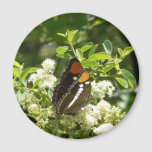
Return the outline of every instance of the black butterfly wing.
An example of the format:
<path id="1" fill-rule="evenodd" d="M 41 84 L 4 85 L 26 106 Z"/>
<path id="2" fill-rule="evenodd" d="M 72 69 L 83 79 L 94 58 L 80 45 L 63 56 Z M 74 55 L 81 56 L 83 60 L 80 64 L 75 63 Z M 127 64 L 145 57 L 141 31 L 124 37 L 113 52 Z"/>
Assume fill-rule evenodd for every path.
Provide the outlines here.
<path id="1" fill-rule="evenodd" d="M 73 99 L 65 110 L 64 112 L 65 114 L 74 113 L 89 103 L 90 101 L 91 85 L 89 84 L 84 84 L 83 90 L 78 97 L 76 96 L 77 92 L 79 92 L 79 88 L 78 91 L 77 90 L 76 95 L 74 91 L 75 88 L 72 89 L 72 93 L 75 94 L 74 98 Z M 70 93 L 67 97 L 67 99 L 69 95 L 70 97 Z"/>
<path id="2" fill-rule="evenodd" d="M 90 78 L 84 78 L 84 81 L 79 82 L 79 80 L 80 80 L 82 76 L 85 72 L 82 72 L 80 76 L 78 81 L 73 85 L 75 86 L 72 86 L 71 90 L 68 91 L 64 96 L 60 102 L 60 103 L 57 108 L 58 109 L 56 109 L 58 113 L 63 114 L 63 113 L 65 114 L 69 114 L 74 113 L 90 102 L 89 98 L 90 98 L 91 89 L 91 85 L 89 79 Z"/>
<path id="3" fill-rule="evenodd" d="M 59 84 L 57 84 L 53 91 L 52 103 L 53 103 L 55 109 L 56 109 L 58 105 L 59 107 L 59 103 L 65 94 L 69 91 L 70 91 L 70 89 L 75 82 L 78 78 L 80 74 L 83 70 L 81 65 L 78 59 L 77 58 L 73 58 L 69 63 L 69 66 L 68 64 L 67 68 L 63 74 L 62 74 Z M 75 70 L 78 69 L 77 71 Z"/>

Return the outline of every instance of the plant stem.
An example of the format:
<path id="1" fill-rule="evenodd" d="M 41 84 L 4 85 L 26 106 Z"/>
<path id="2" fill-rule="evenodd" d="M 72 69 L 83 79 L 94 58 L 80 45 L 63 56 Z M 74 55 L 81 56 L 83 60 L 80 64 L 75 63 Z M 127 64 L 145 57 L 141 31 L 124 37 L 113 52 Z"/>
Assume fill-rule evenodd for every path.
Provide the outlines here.
<path id="1" fill-rule="evenodd" d="M 73 46 L 71 41 L 68 41 L 73 52 L 76 57 L 77 57 L 76 53 Z"/>

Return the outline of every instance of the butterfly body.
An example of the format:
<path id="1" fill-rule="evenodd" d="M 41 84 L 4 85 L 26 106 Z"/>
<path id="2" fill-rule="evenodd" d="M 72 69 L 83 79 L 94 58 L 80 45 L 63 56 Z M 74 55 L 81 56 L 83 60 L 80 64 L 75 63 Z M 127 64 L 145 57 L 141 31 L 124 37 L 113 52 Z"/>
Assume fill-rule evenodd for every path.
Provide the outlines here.
<path id="1" fill-rule="evenodd" d="M 54 87 L 52 102 L 57 113 L 62 114 L 69 114 L 74 113 L 80 109 L 84 106 L 89 103 L 90 94 L 91 90 L 91 85 L 89 80 L 90 78 L 90 76 L 88 72 L 82 68 L 81 64 L 77 58 L 73 58 L 69 63 L 69 64 L 65 72 L 62 74 L 61 79 L 59 84 L 57 84 L 55 88 Z"/>

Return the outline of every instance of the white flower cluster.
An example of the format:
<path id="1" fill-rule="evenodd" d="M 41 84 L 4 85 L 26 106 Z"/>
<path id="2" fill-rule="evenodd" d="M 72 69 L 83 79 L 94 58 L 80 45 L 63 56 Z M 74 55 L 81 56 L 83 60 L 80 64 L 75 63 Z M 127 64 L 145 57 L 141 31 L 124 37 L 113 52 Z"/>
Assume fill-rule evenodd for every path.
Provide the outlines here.
<path id="1" fill-rule="evenodd" d="M 79 128 L 75 130 L 75 134 L 80 133 L 81 135 L 81 131 L 84 130 L 89 133 L 91 129 L 95 134 L 101 134 L 107 131 L 115 126 L 125 116 L 125 113 L 122 113 L 121 109 L 117 107 L 111 105 L 106 101 L 102 99 L 107 95 L 112 96 L 115 89 L 115 88 L 111 82 L 106 80 L 102 81 L 96 83 L 94 80 L 91 84 L 92 88 L 91 95 L 95 98 L 101 99 L 100 100 L 97 105 L 90 104 L 80 109 L 76 115 L 60 115 L 56 114 L 55 110 L 51 104 L 51 100 L 48 107 L 42 106 L 40 101 L 42 101 L 43 97 L 37 98 L 37 97 L 35 93 L 32 89 L 27 90 L 25 96 L 24 101 L 23 99 L 20 103 L 21 106 L 22 104 L 22 108 L 27 110 L 30 114 L 36 114 L 32 116 L 35 117 L 33 118 L 37 121 L 36 125 L 45 130 L 50 130 L 50 132 L 56 134 L 60 133 L 67 134 L 71 134 L 69 133 L 74 127 Z M 57 79 L 54 75 L 53 73 L 55 68 L 55 61 L 51 59 L 46 59 L 41 65 L 42 67 L 37 70 L 36 73 L 31 74 L 31 75 L 28 80 L 28 82 L 32 82 L 34 85 L 36 81 L 38 84 L 39 89 L 46 88 L 53 88 L 55 83 Z M 41 94 L 41 92 L 38 93 Z"/>
<path id="2" fill-rule="evenodd" d="M 111 107 L 109 103 L 103 100 L 101 100 L 96 106 L 91 104 L 88 105 L 81 109 L 77 115 L 75 117 L 76 121 L 80 122 L 78 123 L 83 123 L 83 127 L 88 128 L 86 129 L 90 129 L 94 127 L 94 126 L 98 126 L 99 124 L 103 119 L 103 118 L 107 112 L 109 112 Z"/>
<path id="3" fill-rule="evenodd" d="M 107 102 L 105 100 L 101 100 L 97 105 L 97 109 L 99 110 L 101 115 L 103 116 L 109 112 L 111 107 L 111 105 Z"/>
<path id="4" fill-rule="evenodd" d="M 55 68 L 55 61 L 51 59 L 45 59 L 47 60 L 43 61 L 42 65 L 41 63 L 43 70 L 44 68 L 44 71 L 53 73 Z"/>
<path id="5" fill-rule="evenodd" d="M 39 104 L 31 104 L 28 108 L 29 112 L 37 114 L 38 112 L 39 114 L 40 108 L 38 105 Z"/>
<path id="6" fill-rule="evenodd" d="M 81 108 L 81 109 L 77 115 L 75 117 L 76 121 L 83 125 L 83 127 L 87 129 L 91 129 L 93 126 L 98 124 L 98 120 L 102 119 L 101 118 L 100 112 L 96 107 L 96 106 L 90 104 L 88 105 L 83 108 Z"/>
<path id="7" fill-rule="evenodd" d="M 94 133 L 98 134 L 102 134 L 102 133 L 106 132 L 114 127 L 111 123 L 106 123 L 104 124 L 103 124 L 98 127 L 94 129 Z"/>
<path id="8" fill-rule="evenodd" d="M 41 128 L 45 129 L 45 127 L 51 126 L 49 127 L 56 129 L 54 130 L 59 129 L 57 125 L 55 128 L 54 124 L 57 122 L 58 122 L 63 125 L 65 129 L 69 130 L 75 126 L 76 126 L 76 123 L 80 124 L 81 128 L 82 128 L 89 131 L 91 128 L 95 134 L 101 134 L 109 130 L 119 123 L 119 121 L 125 117 L 125 113 L 122 113 L 120 108 L 113 106 L 112 106 L 107 102 L 105 100 L 101 100 L 97 105 L 94 105 L 90 104 L 81 109 L 77 114 L 73 116 L 71 115 L 61 115 L 59 120 L 56 114 L 54 109 L 51 105 L 47 108 L 40 108 L 38 102 L 37 104 L 33 104 L 33 103 L 29 105 L 28 110 L 31 113 L 39 114 L 39 116 L 35 119 L 38 121 L 37 125 Z M 50 119 L 47 117 L 53 118 L 52 120 L 48 120 Z"/>
<path id="9" fill-rule="evenodd" d="M 126 113 L 121 111 L 121 109 L 120 108 L 115 106 L 111 106 L 110 111 L 107 113 L 106 114 L 104 117 L 104 122 L 107 123 L 109 122 L 115 125 L 119 123 L 119 121 L 123 119 L 125 117 Z"/>
<path id="10" fill-rule="evenodd" d="M 27 93 L 25 97 L 25 99 L 26 103 L 31 104 L 35 103 L 35 104 L 39 103 L 39 99 L 35 97 L 33 92 L 31 93 Z"/>
<path id="11" fill-rule="evenodd" d="M 55 61 L 51 59 L 47 59 L 41 64 L 42 66 L 42 68 L 41 68 L 36 71 L 38 72 L 33 74 L 29 77 L 28 82 L 33 82 L 33 85 L 36 80 L 40 80 L 39 84 L 39 88 L 43 88 L 47 87 L 49 88 L 53 88 L 54 84 L 57 79 L 56 78 L 53 74 L 55 67 Z"/>
<path id="12" fill-rule="evenodd" d="M 83 124 L 81 126 L 86 129 L 93 129 L 94 133 L 99 134 L 103 133 L 114 127 L 115 125 L 119 123 L 119 121 L 123 119 L 125 117 L 125 113 L 122 113 L 121 109 L 117 107 L 113 106 L 112 107 L 109 103 L 102 99 L 96 106 L 91 104 L 88 105 L 80 110 L 78 114 L 75 117 L 75 122 L 76 120 L 79 124 Z"/>
<path id="13" fill-rule="evenodd" d="M 111 82 L 107 80 L 102 80 L 104 81 L 101 81 L 97 83 L 94 81 L 91 83 L 92 87 L 92 92 L 91 92 L 93 97 L 103 99 L 107 94 L 110 98 L 112 96 L 114 91 L 115 91 L 115 88 Z"/>

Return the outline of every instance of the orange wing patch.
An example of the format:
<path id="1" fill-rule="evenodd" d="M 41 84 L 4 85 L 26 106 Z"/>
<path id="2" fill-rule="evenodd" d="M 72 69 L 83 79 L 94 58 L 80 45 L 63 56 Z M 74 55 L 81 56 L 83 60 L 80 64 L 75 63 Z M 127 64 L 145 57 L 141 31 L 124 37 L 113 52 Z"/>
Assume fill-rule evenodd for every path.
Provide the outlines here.
<path id="1" fill-rule="evenodd" d="M 90 74 L 88 72 L 84 72 L 81 76 L 78 81 L 79 82 L 81 83 L 86 81 L 90 78 Z"/>
<path id="2" fill-rule="evenodd" d="M 80 62 L 74 61 L 72 64 L 71 69 L 70 67 L 70 72 L 73 74 L 78 74 L 82 72 L 83 70 L 81 65 Z"/>

